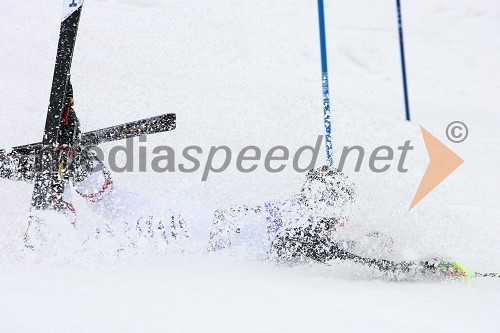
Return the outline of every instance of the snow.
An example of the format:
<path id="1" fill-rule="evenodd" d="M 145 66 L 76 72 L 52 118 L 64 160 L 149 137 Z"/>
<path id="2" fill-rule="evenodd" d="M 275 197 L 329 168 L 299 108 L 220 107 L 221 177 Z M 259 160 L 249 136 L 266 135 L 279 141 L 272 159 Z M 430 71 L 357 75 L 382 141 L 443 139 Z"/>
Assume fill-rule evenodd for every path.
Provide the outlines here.
<path id="1" fill-rule="evenodd" d="M 357 236 L 377 229 L 392 236 L 396 241 L 393 259 L 413 259 L 437 255 L 455 258 L 472 270 L 500 272 L 500 175 L 497 171 L 500 153 L 499 117 L 500 47 L 500 5 L 492 1 L 423 1 L 402 2 L 413 123 L 404 123 L 404 115 L 395 5 L 392 1 L 349 0 L 326 3 L 326 24 L 333 106 L 333 135 L 336 157 L 344 145 L 363 145 L 368 152 L 380 145 L 399 146 L 409 139 L 416 148 L 408 158 L 409 172 L 374 174 L 364 165 L 360 173 L 347 172 L 357 184 L 359 196 L 346 232 Z M 17 332 L 79 332 L 139 331 L 346 332 L 495 332 L 499 330 L 500 283 L 494 279 L 477 279 L 465 282 L 394 282 L 376 279 L 365 270 L 343 264 L 282 267 L 244 255 L 206 254 L 198 249 L 161 256 L 150 250 L 117 258 L 108 254 L 82 253 L 70 243 L 63 243 L 45 254 L 30 256 L 19 250 L 26 223 L 32 186 L 0 180 L 0 331 Z M 322 132 L 321 81 L 316 1 L 280 1 L 243 2 L 218 0 L 206 2 L 110 0 L 85 2 L 71 74 L 81 123 L 89 130 L 169 112 L 177 112 L 178 124 L 175 131 L 150 137 L 145 147 L 168 144 L 178 151 L 189 145 L 200 145 L 207 152 L 211 145 L 228 145 L 236 151 L 247 145 L 259 145 L 264 151 L 275 145 L 286 145 L 292 151 L 306 144 L 312 145 Z M 0 127 L 3 148 L 40 140 L 50 90 L 61 7 L 59 1 L 27 1 L 3 3 L 0 15 L 0 102 L 3 118 Z M 114 175 L 116 184 L 155 200 L 160 207 L 169 206 L 168 196 L 183 196 L 206 209 L 285 198 L 297 192 L 305 176 L 287 168 L 283 173 L 269 174 L 261 167 L 253 174 L 241 175 L 233 165 L 226 173 L 210 175 L 208 182 L 201 182 L 202 169 L 194 174 L 141 172 Z M 429 130 L 465 160 L 464 164 L 410 213 L 408 207 L 428 162 L 418 124 Z M 450 144 L 444 130 L 453 119 L 467 123 L 471 136 L 462 144 Z M 81 202 L 77 202 L 81 221 L 96 219 Z"/>
<path id="2" fill-rule="evenodd" d="M 3 303 L 7 298 L 10 305 L 2 307 L 1 331 L 35 331 L 114 332 L 194 331 L 215 332 L 305 332 L 364 332 L 417 332 L 425 330 L 440 332 L 464 332 L 468 331 L 495 332 L 498 326 L 494 318 L 497 295 L 491 293 L 498 281 L 482 281 L 478 283 L 401 284 L 336 277 L 318 268 L 311 272 L 311 267 L 288 269 L 280 269 L 257 263 L 244 263 L 210 257 L 193 257 L 192 256 L 87 270 L 77 269 L 39 270 L 35 279 L 32 268 L 16 269 L 9 272 L 17 276 L 16 280 L 1 277 Z"/>

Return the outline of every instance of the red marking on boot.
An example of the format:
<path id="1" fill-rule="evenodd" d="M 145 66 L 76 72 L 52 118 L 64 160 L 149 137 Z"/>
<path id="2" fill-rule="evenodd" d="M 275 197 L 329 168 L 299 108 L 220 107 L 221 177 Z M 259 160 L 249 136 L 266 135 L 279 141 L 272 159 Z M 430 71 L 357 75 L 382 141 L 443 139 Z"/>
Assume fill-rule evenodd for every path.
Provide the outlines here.
<path id="1" fill-rule="evenodd" d="M 99 201 L 103 199 L 103 197 L 113 191 L 113 182 L 111 178 L 108 175 L 104 174 L 105 178 L 105 182 L 101 190 L 95 193 L 89 194 L 85 194 L 78 191 L 76 191 L 80 196 L 88 200 L 89 201 L 94 203 Z"/>
<path id="2" fill-rule="evenodd" d="M 77 216 L 77 212 L 74 206 L 74 205 L 69 202 L 62 200 L 60 201 L 56 199 L 53 202 L 54 205 L 57 205 L 62 202 L 65 205 L 67 209 L 67 211 L 65 211 L 65 214 L 69 216 L 68 211 L 72 213 L 73 214 L 73 218 L 71 222 L 70 222 L 73 227 L 74 228 L 76 229 Z"/>

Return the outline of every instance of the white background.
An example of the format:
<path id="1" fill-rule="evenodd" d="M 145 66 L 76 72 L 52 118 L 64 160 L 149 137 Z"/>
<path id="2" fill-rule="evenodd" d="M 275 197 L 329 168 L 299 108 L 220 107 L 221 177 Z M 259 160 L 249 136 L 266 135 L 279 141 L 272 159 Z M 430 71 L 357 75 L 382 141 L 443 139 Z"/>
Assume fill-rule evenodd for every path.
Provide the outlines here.
<path id="1" fill-rule="evenodd" d="M 354 235 L 380 229 L 396 238 L 395 259 L 412 259 L 433 255 L 455 258 L 474 271 L 500 271 L 500 238 L 499 113 L 500 6 L 495 1 L 404 1 L 403 9 L 412 123 L 405 123 L 395 5 L 394 1 L 345 0 L 325 3 L 333 117 L 333 135 L 337 158 L 341 146 L 362 144 L 368 151 L 384 143 L 395 147 L 410 139 L 415 148 L 408 158 L 409 173 L 399 175 L 395 170 L 379 175 L 369 172 L 366 163 L 360 173 L 347 172 L 358 185 L 357 209 L 347 227 Z M 373 280 L 368 273 L 344 265 L 283 268 L 238 257 L 197 254 L 157 257 L 145 251 L 139 258 L 115 259 L 80 256 L 64 248 L 30 263 L 18 249 L 29 207 L 32 186 L 2 180 L 0 195 L 0 261 L 0 328 L 4 331 L 230 331 L 289 332 L 376 331 L 493 332 L 498 329 L 499 281 L 476 280 L 465 283 L 396 283 Z M 317 135 L 322 134 L 321 75 L 316 1 L 186 1 L 96 0 L 85 2 L 72 70 L 77 111 L 84 127 L 89 130 L 168 112 L 178 113 L 177 130 L 149 138 L 148 147 L 166 143 L 179 151 L 187 145 L 227 145 L 237 150 L 254 143 L 264 149 L 283 144 L 292 150 L 315 141 Z M 0 140 L 4 148 L 41 140 L 56 51 L 61 3 L 57 1 L 4 2 L 0 16 L 0 111 Z M 245 202 L 254 203 L 291 196 L 297 192 L 304 177 L 289 168 L 281 174 L 267 174 L 262 167 L 250 175 L 239 174 L 234 167 L 202 184 L 200 172 L 192 175 L 140 173 L 114 175 L 116 184 L 151 198 L 163 207 L 168 206 L 167 195 L 183 195 L 208 209 Z M 465 160 L 464 164 L 410 213 L 409 205 L 428 162 L 418 124 L 428 129 Z M 449 144 L 444 133 L 447 123 L 458 119 L 469 125 L 470 137 L 462 144 Z M 82 207 L 80 219 L 96 219 Z"/>

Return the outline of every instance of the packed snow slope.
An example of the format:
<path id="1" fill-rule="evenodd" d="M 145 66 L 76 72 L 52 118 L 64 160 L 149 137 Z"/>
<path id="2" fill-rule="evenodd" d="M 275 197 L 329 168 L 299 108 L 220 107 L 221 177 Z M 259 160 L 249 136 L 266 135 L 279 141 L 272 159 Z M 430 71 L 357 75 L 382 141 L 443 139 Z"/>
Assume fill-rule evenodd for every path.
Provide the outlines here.
<path id="1" fill-rule="evenodd" d="M 326 23 L 332 97 L 334 148 L 337 161 L 343 146 L 362 145 L 368 153 L 379 145 L 399 146 L 409 139 L 415 148 L 407 158 L 408 173 L 398 173 L 395 164 L 387 173 L 371 173 L 365 160 L 360 172 L 353 172 L 354 161 L 348 161 L 345 171 L 357 184 L 358 194 L 355 210 L 345 230 L 355 236 L 379 229 L 396 240 L 392 259 L 414 259 L 438 255 L 453 258 L 475 271 L 500 271 L 500 136 L 498 132 L 500 95 L 500 3 L 490 0 L 403 1 L 403 11 L 412 121 L 405 123 L 395 1 L 343 0 L 326 2 Z M 159 255 L 150 250 L 118 257 L 109 252 L 79 253 L 70 243 L 40 255 L 28 255 L 21 249 L 32 186 L 0 179 L 0 332 L 397 332 L 499 332 L 500 280 L 477 279 L 466 282 L 393 282 L 376 280 L 369 271 L 343 264 L 282 267 L 255 260 L 245 254 L 205 254 L 202 243 L 183 254 Z M 77 111 L 84 129 L 91 130 L 169 112 L 177 112 L 178 124 L 176 131 L 153 136 L 142 147 L 169 145 L 177 152 L 190 145 L 200 145 L 206 153 L 212 145 L 227 145 L 237 152 L 246 145 L 258 145 L 264 152 L 276 145 L 285 145 L 293 152 L 303 145 L 314 145 L 317 136 L 323 133 L 320 59 L 316 1 L 232 1 L 87 0 L 84 6 L 72 69 Z M 1 107 L 0 142 L 4 148 L 41 140 L 59 32 L 60 0 L 3 1 L 0 13 L 0 103 Z M 210 174 L 207 182 L 201 182 L 202 170 L 193 174 L 142 172 L 136 172 L 114 174 L 116 185 L 150 198 L 160 207 L 168 208 L 172 197 L 187 197 L 186 205 L 208 209 L 289 197 L 300 189 L 304 176 L 292 170 L 290 162 L 283 173 L 270 174 L 261 165 L 253 174 L 239 174 L 234 164 L 222 174 Z M 411 212 L 408 207 L 429 161 L 418 125 L 425 127 L 464 159 L 465 163 Z M 445 135 L 446 126 L 455 119 L 465 122 L 471 131 L 468 139 L 460 144 L 450 144 Z M 76 202 L 81 223 L 97 219 L 80 200 Z"/>

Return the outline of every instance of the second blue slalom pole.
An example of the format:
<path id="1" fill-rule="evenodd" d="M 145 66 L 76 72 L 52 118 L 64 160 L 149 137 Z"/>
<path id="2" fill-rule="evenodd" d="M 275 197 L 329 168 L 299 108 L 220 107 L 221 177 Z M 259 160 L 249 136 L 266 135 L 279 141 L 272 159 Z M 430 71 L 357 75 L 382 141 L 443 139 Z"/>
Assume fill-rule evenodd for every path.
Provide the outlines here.
<path id="1" fill-rule="evenodd" d="M 398 24 L 399 35 L 400 47 L 401 58 L 402 72 L 403 80 L 404 96 L 405 104 L 406 120 L 409 121 L 411 120 L 410 115 L 409 102 L 407 82 L 406 66 L 405 57 L 404 45 L 402 20 L 401 7 L 400 0 L 396 0 L 397 4 Z"/>

